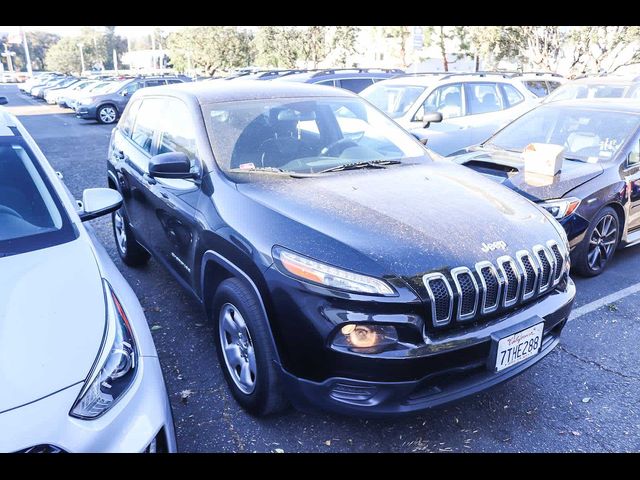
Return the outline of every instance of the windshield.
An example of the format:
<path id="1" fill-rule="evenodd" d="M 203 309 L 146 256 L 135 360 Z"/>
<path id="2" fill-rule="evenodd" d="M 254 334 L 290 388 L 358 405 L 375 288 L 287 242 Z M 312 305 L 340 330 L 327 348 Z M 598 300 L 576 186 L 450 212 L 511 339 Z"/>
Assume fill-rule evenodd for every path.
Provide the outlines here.
<path id="1" fill-rule="evenodd" d="M 428 160 L 426 150 L 410 135 L 376 109 L 359 98 L 339 97 L 335 98 L 266 99 L 209 105 L 205 112 L 210 139 L 217 162 L 224 171 L 278 171 L 307 174 L 321 171 L 350 163 L 418 160 L 423 161 Z"/>
<path id="2" fill-rule="evenodd" d="M 556 101 L 577 99 L 578 98 L 619 98 L 624 97 L 625 93 L 630 86 L 629 84 L 613 84 L 609 83 L 595 84 L 567 83 L 558 88 L 546 98 L 545 103 Z"/>
<path id="3" fill-rule="evenodd" d="M 519 118 L 497 133 L 484 144 L 506 150 L 520 152 L 530 143 L 546 143 L 560 145 L 565 148 L 565 158 L 589 162 L 605 161 L 611 159 L 638 127 L 640 118 L 638 114 L 574 107 L 548 105 L 537 108 Z"/>
<path id="4" fill-rule="evenodd" d="M 109 90 L 114 87 L 113 86 L 113 82 L 100 82 L 87 90 L 96 93 L 108 93 L 107 90 Z"/>
<path id="5" fill-rule="evenodd" d="M 75 237 L 71 224 L 55 194 L 44 178 L 41 171 L 28 147 L 15 137 L 0 137 L 0 257 L 51 246 L 71 240 Z"/>
<path id="6" fill-rule="evenodd" d="M 392 118 L 397 118 L 405 114 L 427 87 L 423 86 L 377 83 L 364 90 L 360 95 Z"/>

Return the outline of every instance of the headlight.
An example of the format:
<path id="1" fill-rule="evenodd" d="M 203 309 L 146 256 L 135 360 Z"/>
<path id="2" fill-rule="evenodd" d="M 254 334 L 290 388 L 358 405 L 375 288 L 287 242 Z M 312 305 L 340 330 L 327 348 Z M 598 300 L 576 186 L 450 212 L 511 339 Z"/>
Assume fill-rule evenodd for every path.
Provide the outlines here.
<path id="1" fill-rule="evenodd" d="M 103 279 L 103 286 L 105 293 L 107 308 L 107 330 L 105 336 L 106 340 L 86 382 L 71 410 L 70 415 L 81 419 L 95 419 L 109 410 L 124 393 L 134 380 L 137 364 L 138 353 L 132 331 L 125 313 L 119 301 L 107 281 Z"/>
<path id="2" fill-rule="evenodd" d="M 581 201 L 580 199 L 572 197 L 548 201 L 538 204 L 543 208 L 549 212 L 556 220 L 561 220 L 571 215 L 578 207 Z"/>
<path id="3" fill-rule="evenodd" d="M 285 268 L 285 273 L 304 281 L 342 290 L 358 293 L 392 296 L 397 294 L 393 288 L 385 281 L 375 278 L 344 270 L 316 261 L 276 246 L 273 250 L 273 257 L 279 260 L 279 269 Z"/>
<path id="4" fill-rule="evenodd" d="M 81 99 L 78 103 L 79 103 L 82 105 L 88 105 L 94 102 L 94 98 L 90 97 L 89 97 Z"/>

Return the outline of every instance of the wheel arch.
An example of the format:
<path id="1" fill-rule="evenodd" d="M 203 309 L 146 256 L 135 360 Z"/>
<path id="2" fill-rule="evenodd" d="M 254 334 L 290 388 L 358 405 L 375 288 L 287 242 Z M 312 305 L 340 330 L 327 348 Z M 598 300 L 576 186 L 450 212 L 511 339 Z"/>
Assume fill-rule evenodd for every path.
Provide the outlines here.
<path id="1" fill-rule="evenodd" d="M 281 365 L 280 355 L 276 344 L 264 299 L 262 293 L 252 278 L 237 265 L 218 253 L 212 250 L 208 250 L 203 253 L 200 272 L 200 296 L 208 318 L 211 318 L 212 301 L 214 296 L 213 294 L 222 282 L 230 278 L 234 278 L 239 280 L 248 288 L 255 293 L 261 310 L 267 321 L 269 336 L 274 350 L 277 364 Z"/>

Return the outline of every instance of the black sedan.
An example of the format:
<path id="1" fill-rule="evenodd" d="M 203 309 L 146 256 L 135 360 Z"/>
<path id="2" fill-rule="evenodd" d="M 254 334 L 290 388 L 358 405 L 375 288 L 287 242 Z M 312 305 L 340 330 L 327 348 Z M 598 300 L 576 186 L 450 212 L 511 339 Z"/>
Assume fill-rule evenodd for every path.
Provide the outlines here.
<path id="1" fill-rule="evenodd" d="M 453 161 L 467 166 L 518 192 L 547 210 L 563 225 L 570 241 L 573 269 L 584 276 L 595 276 L 603 271 L 617 249 L 640 242 L 640 101 L 626 99 L 608 99 L 604 100 L 574 100 L 542 105 L 518 118 L 480 145 L 468 148 L 463 154 L 453 157 Z M 533 142 L 564 146 L 563 159 L 560 172 L 544 181 L 535 175 L 526 175 L 522 151 Z"/>

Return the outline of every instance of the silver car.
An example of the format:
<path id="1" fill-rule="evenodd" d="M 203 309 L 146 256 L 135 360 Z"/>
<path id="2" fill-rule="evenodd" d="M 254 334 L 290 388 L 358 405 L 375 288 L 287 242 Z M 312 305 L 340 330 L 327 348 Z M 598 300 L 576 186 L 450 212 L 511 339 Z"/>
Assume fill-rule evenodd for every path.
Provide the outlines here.
<path id="1" fill-rule="evenodd" d="M 512 79 L 509 74 L 473 73 L 475 74 L 436 73 L 434 74 L 410 74 L 378 82 L 362 91 L 360 95 L 386 113 L 399 124 L 427 142 L 427 147 L 441 155 L 447 156 L 471 145 L 481 142 L 515 118 L 534 107 L 538 102 L 538 97 L 524 86 L 522 82 Z"/>
<path id="2" fill-rule="evenodd" d="M 176 443 L 171 410 L 156 350 L 142 309 L 135 295 L 89 227 L 81 222 L 112 212 L 121 205 L 122 199 L 116 191 L 107 189 L 89 189 L 84 191 L 82 204 L 75 202 L 34 141 L 17 119 L 0 109 L 0 452 L 176 452 Z"/>

